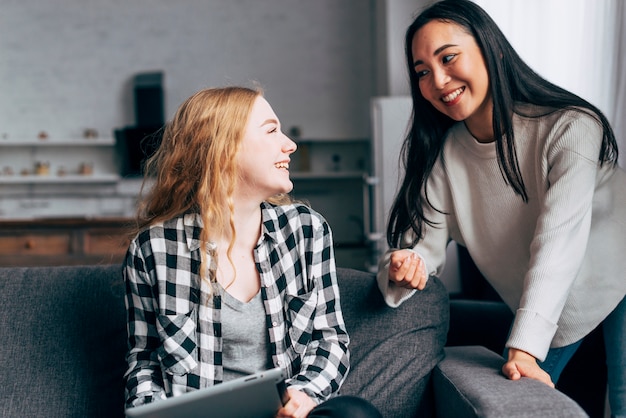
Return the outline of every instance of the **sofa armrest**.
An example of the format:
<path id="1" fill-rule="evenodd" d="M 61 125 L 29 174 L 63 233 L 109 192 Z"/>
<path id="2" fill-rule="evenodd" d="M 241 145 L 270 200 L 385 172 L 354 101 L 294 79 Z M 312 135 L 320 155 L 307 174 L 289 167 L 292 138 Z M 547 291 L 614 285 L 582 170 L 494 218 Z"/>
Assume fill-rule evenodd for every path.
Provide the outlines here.
<path id="1" fill-rule="evenodd" d="M 557 417 L 584 417 L 588 416 L 578 404 L 562 393 L 538 381 L 526 378 L 516 381 L 507 380 L 500 372 L 503 361 L 502 357 L 484 347 L 478 346 L 445 347 L 446 358 L 438 364 L 433 372 L 433 382 L 437 417 Z"/>

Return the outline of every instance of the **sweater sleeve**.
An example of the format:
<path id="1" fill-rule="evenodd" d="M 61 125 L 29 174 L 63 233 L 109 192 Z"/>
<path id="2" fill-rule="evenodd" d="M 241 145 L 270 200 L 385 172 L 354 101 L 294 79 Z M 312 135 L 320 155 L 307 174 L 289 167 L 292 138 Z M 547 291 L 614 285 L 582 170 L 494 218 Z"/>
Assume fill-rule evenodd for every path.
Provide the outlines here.
<path id="1" fill-rule="evenodd" d="M 580 269 L 585 252 L 590 230 L 593 197 L 598 169 L 598 159 L 602 136 L 601 128 L 592 118 L 579 112 L 566 112 L 550 130 L 543 150 L 542 161 L 534 169 L 545 171 L 536 177 L 546 179 L 545 192 L 541 197 L 540 212 L 531 244 L 529 266 L 524 279 L 524 288 L 511 333 L 506 346 L 523 350 L 531 354 L 541 361 L 544 360 L 558 326 L 558 322 L 572 285 Z"/>
<path id="2" fill-rule="evenodd" d="M 446 249 L 450 239 L 449 229 L 454 220 L 452 206 L 452 200 L 447 176 L 442 163 L 438 161 L 432 172 L 427 185 L 427 193 L 428 199 L 432 206 L 426 205 L 424 212 L 431 224 L 424 223 L 423 237 L 417 244 L 413 245 L 414 235 L 413 231 L 407 231 L 402 238 L 402 247 L 409 249 L 422 259 L 429 276 L 439 276 L 444 269 L 446 258 Z M 387 251 L 379 262 L 377 278 L 378 286 L 387 304 L 392 307 L 396 307 L 412 296 L 417 291 L 397 286 L 388 279 L 391 252 L 398 250 L 394 248 Z"/>
<path id="3" fill-rule="evenodd" d="M 377 283 L 387 305 L 394 308 L 399 306 L 413 295 L 417 291 L 414 289 L 409 289 L 398 286 L 389 280 L 389 276 L 390 258 L 392 253 L 398 249 L 388 249 L 380 261 L 377 276 Z"/>

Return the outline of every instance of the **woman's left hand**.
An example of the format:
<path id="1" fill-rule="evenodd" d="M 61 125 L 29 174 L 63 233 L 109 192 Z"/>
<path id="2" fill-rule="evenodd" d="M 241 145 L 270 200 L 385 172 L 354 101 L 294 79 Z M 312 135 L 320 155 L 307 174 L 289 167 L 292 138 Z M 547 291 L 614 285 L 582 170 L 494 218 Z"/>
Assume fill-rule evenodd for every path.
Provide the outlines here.
<path id="1" fill-rule="evenodd" d="M 522 377 L 528 377 L 542 382 L 549 386 L 554 388 L 555 386 L 550 377 L 537 363 L 535 357 L 521 350 L 510 348 L 509 351 L 508 361 L 502 366 L 502 371 L 505 376 L 512 380 L 518 380 Z"/>
<path id="2" fill-rule="evenodd" d="M 278 411 L 277 418 L 305 418 L 314 407 L 317 406 L 316 402 L 305 393 L 296 389 L 292 389 L 288 388 L 287 391 L 289 397 L 289 401 Z"/>

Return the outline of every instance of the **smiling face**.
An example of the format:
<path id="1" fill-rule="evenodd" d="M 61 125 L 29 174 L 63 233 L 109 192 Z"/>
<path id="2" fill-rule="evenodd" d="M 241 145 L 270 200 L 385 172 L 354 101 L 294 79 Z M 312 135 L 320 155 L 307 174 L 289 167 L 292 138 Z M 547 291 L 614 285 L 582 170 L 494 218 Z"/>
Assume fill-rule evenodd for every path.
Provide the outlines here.
<path id="1" fill-rule="evenodd" d="M 270 104 L 262 97 L 258 95 L 252 108 L 238 154 L 237 159 L 240 174 L 237 184 L 237 195 L 262 201 L 279 193 L 287 193 L 292 190 L 293 185 L 289 177 L 289 169 L 290 155 L 296 150 L 297 146 L 292 140 L 282 133 L 280 123 Z"/>
<path id="2" fill-rule="evenodd" d="M 493 139 L 492 126 L 492 103 L 489 91 L 489 78 L 483 56 L 474 38 L 461 26 L 455 23 L 433 20 L 421 27 L 414 35 L 411 48 L 414 67 L 422 96 L 438 110 L 456 121 L 464 121 L 472 134 L 479 140 L 489 140 Z"/>

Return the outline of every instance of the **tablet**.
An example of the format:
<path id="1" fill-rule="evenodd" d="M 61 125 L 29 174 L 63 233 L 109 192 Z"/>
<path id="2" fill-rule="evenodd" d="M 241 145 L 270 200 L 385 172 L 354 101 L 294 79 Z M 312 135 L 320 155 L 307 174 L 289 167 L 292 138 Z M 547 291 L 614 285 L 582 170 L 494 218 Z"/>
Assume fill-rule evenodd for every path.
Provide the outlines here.
<path id="1" fill-rule="evenodd" d="M 286 393 L 282 368 L 274 368 L 212 386 L 144 405 L 126 409 L 125 413 L 128 418 L 242 418 L 250 417 L 261 418 L 274 418 L 277 412 L 283 404 L 283 398 Z"/>

